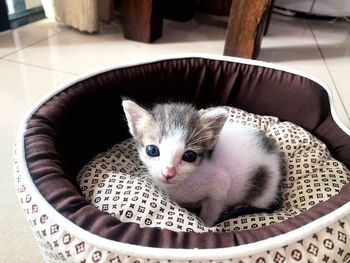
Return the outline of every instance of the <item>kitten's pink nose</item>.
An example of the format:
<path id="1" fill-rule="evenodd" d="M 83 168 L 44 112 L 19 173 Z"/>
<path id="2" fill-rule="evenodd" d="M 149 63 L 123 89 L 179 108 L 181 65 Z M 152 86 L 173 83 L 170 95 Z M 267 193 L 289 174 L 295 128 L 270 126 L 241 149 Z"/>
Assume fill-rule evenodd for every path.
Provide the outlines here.
<path id="1" fill-rule="evenodd" d="M 169 179 L 173 178 L 176 174 L 176 168 L 174 167 L 167 167 L 164 169 L 162 169 L 161 173 L 164 178 L 168 180 Z"/>

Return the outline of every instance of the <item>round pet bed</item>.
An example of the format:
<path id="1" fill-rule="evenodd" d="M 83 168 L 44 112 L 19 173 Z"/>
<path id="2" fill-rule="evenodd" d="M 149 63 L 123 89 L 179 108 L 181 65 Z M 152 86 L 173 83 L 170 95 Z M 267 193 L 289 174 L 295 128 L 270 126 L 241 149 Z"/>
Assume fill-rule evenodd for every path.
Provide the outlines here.
<path id="1" fill-rule="evenodd" d="M 350 132 L 336 117 L 329 99 L 331 95 L 326 86 L 313 78 L 299 72 L 262 62 L 217 56 L 192 56 L 167 58 L 104 69 L 73 81 L 41 101 L 26 117 L 20 129 L 15 148 L 15 177 L 18 196 L 46 261 L 51 262 L 320 262 L 347 262 L 350 258 L 350 177 L 348 169 L 350 165 Z M 195 215 L 180 207 L 141 175 L 145 172 L 134 153 L 121 105 L 121 100 L 124 95 L 144 105 L 151 105 L 155 102 L 172 101 L 182 101 L 194 103 L 198 108 L 225 105 L 231 107 L 231 121 L 238 121 L 263 130 L 274 139 L 284 155 L 287 173 L 283 183 L 284 214 L 279 211 L 275 214 L 253 214 L 235 217 L 210 228 L 203 227 Z"/>

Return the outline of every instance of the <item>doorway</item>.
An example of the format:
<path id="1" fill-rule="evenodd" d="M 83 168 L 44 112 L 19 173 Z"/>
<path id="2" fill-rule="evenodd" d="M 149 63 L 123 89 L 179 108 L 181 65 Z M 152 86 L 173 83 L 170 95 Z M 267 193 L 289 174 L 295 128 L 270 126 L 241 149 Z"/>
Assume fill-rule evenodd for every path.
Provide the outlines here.
<path id="1" fill-rule="evenodd" d="M 41 0 L 0 0 L 0 21 L 1 19 L 0 31 L 2 31 L 10 28 L 11 29 L 36 21 L 45 17 L 42 5 Z M 7 24 L 6 22 L 7 19 Z"/>

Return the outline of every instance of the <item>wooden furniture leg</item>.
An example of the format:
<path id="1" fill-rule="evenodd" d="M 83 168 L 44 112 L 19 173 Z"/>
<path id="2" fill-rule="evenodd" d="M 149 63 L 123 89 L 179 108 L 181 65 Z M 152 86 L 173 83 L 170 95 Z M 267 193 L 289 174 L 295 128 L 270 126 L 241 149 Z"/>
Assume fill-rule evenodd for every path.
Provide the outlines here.
<path id="1" fill-rule="evenodd" d="M 98 12 L 99 20 L 108 23 L 111 21 L 113 14 L 114 5 L 114 1 L 110 0 L 99 0 L 98 3 Z"/>
<path id="2" fill-rule="evenodd" d="M 161 36 L 162 30 L 162 17 L 159 8 L 159 1 L 163 0 L 123 0 L 122 5 L 124 20 L 123 26 L 124 30 L 124 37 L 130 39 L 143 42 L 153 42 Z"/>
<path id="3" fill-rule="evenodd" d="M 271 0 L 270 2 L 270 6 L 268 8 L 269 11 L 268 12 L 267 19 L 266 20 L 264 32 L 264 36 L 267 35 L 270 23 L 272 12 L 275 1 L 276 0 Z"/>
<path id="4" fill-rule="evenodd" d="M 269 12 L 269 8 L 272 8 L 271 1 L 273 0 L 233 0 L 232 2 L 229 19 L 226 39 L 224 51 L 224 55 L 241 57 L 246 58 L 257 58 L 260 48 L 263 33 Z"/>

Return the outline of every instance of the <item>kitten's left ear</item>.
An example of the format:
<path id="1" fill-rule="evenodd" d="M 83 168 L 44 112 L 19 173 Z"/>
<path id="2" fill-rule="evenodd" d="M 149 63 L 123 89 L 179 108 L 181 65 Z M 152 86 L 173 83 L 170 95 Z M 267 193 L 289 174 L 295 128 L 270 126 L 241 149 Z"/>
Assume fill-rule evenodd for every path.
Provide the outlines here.
<path id="1" fill-rule="evenodd" d="M 200 120 L 199 121 L 201 125 L 201 127 L 205 127 L 205 131 L 211 133 L 212 137 L 211 139 L 207 141 L 207 145 L 210 150 L 214 146 L 221 131 L 229 115 L 229 112 L 226 108 L 217 108 L 206 110 L 200 110 L 199 112 L 200 116 Z"/>

